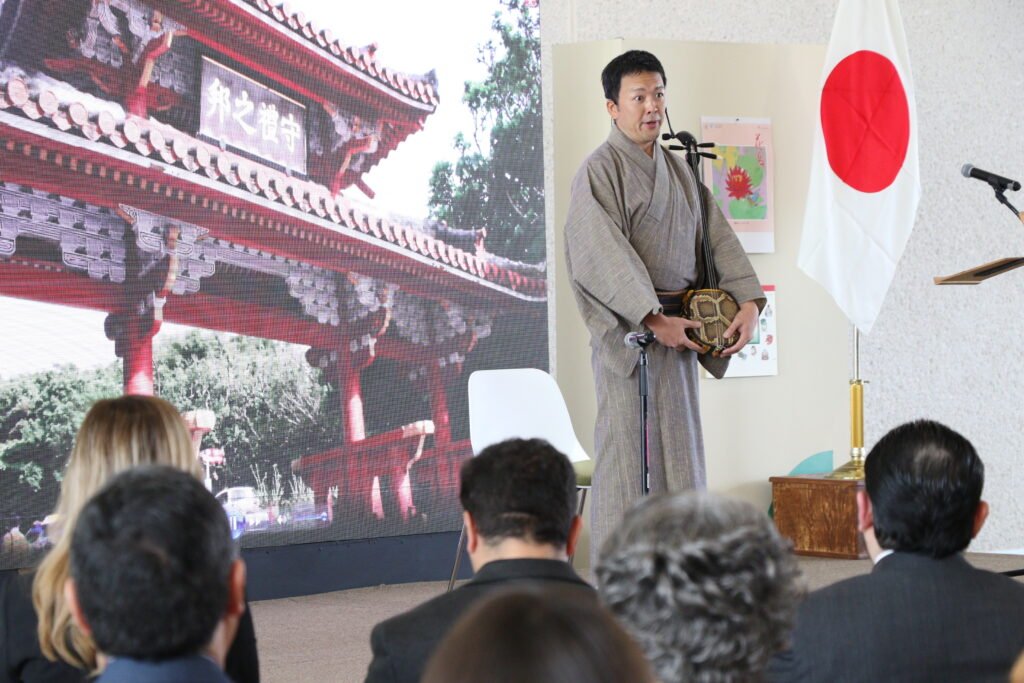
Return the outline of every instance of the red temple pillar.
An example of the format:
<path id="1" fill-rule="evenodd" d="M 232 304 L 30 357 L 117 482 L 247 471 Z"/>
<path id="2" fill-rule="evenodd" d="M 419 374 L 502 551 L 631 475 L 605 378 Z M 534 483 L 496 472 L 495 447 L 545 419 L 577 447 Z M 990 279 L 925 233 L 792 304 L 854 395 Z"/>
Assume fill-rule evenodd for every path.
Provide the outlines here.
<path id="1" fill-rule="evenodd" d="M 172 291 L 179 269 L 177 246 L 180 229 L 169 225 L 163 238 L 165 255 L 153 259 L 137 247 L 128 249 L 126 261 L 126 279 L 119 312 L 108 315 L 104 324 L 106 337 L 115 342 L 115 354 L 123 360 L 124 393 L 130 395 L 153 395 L 155 390 L 153 372 L 153 338 L 160 330 L 163 319 L 163 307 Z M 132 211 L 122 208 L 117 212 L 129 226 L 135 225 L 138 219 Z M 130 242 L 134 240 L 133 231 L 129 229 L 127 235 Z"/>
<path id="2" fill-rule="evenodd" d="M 123 358 L 124 372 L 124 393 L 130 395 L 154 395 L 153 358 L 153 335 L 136 336 L 132 335 L 127 342 L 128 347 Z"/>
<path id="3" fill-rule="evenodd" d="M 153 350 L 153 338 L 160 327 L 160 321 L 149 315 L 109 314 L 104 323 L 106 336 L 115 342 L 115 353 L 123 362 L 123 386 L 125 395 L 154 395 Z"/>
<path id="4" fill-rule="evenodd" d="M 435 426 L 434 437 L 434 452 L 433 459 L 435 490 L 442 496 L 457 495 L 458 487 L 458 474 L 461 463 L 456 460 L 457 454 L 451 450 L 451 434 L 449 410 L 446 391 L 446 379 L 457 371 L 454 366 L 442 368 L 436 359 L 428 365 L 425 377 L 426 386 L 429 393 L 432 418 Z"/>
<path id="5" fill-rule="evenodd" d="M 347 340 L 334 350 L 311 348 L 307 353 L 307 361 L 315 367 L 321 368 L 328 382 L 337 388 L 342 416 L 344 450 L 339 462 L 328 471 L 311 473 L 307 482 L 313 489 L 318 512 L 322 512 L 321 505 L 326 507 L 329 518 L 333 521 L 334 511 L 327 494 L 329 489 L 336 485 L 338 489 L 338 507 L 342 514 L 357 514 L 371 510 L 371 493 L 372 483 L 357 444 L 366 439 L 366 432 L 361 381 L 361 371 L 373 361 L 374 356 L 366 352 L 354 354 L 349 353 Z"/>
<path id="6" fill-rule="evenodd" d="M 449 410 L 448 405 L 443 370 L 436 364 L 432 364 L 427 375 L 427 382 L 430 395 L 430 401 L 432 417 L 435 426 L 434 439 L 435 448 L 439 452 L 446 450 L 451 441 Z"/>
<path id="7" fill-rule="evenodd" d="M 365 475 L 363 459 L 353 445 L 366 438 L 361 381 L 361 368 L 351 362 L 345 355 L 341 355 L 336 361 L 329 366 L 329 378 L 337 388 L 341 403 L 343 430 L 343 443 L 347 448 L 342 465 L 345 480 L 337 482 L 339 507 L 343 514 L 353 514 L 363 509 L 368 512 L 371 508 L 370 490 L 373 482 Z"/>
<path id="8" fill-rule="evenodd" d="M 366 439 L 366 434 L 361 383 L 361 367 L 348 364 L 343 366 L 340 362 L 337 368 L 338 386 L 342 410 L 344 430 L 344 443 L 349 444 Z"/>

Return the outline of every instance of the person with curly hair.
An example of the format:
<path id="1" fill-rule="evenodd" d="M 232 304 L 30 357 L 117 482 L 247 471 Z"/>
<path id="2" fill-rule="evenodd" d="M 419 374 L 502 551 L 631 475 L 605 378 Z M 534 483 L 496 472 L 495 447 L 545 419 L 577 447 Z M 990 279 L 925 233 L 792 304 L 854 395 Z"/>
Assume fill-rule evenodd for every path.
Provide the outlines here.
<path id="1" fill-rule="evenodd" d="M 690 492 L 649 497 L 630 510 L 603 546 L 595 571 L 601 600 L 637 640 L 662 683 L 720 683 L 757 680 L 770 658 L 787 644 L 797 606 L 804 592 L 801 573 L 789 546 L 766 515 L 749 504 L 708 493 Z"/>

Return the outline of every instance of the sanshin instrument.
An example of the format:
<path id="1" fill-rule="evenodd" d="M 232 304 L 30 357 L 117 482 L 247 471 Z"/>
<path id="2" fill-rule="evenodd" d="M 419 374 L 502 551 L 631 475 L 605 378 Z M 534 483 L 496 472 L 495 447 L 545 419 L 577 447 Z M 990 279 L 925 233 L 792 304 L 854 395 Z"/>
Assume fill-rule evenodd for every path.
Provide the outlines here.
<path id="1" fill-rule="evenodd" d="M 666 315 L 679 315 L 701 323 L 701 328 L 687 329 L 686 334 L 695 343 L 701 347 L 700 353 L 711 353 L 715 358 L 739 340 L 739 331 L 726 338 L 725 333 L 739 311 L 739 305 L 731 295 L 719 288 L 717 271 L 712 254 L 705 197 L 701 190 L 699 175 L 700 157 L 716 158 L 713 154 L 698 151 L 698 147 L 712 147 L 713 143 L 698 144 L 692 134 L 684 131 L 670 136 L 682 142 L 682 147 L 672 145 L 669 149 L 683 149 L 695 183 L 695 193 L 700 225 L 699 264 L 701 271 L 699 281 L 700 287 L 679 292 L 659 292 L 658 294 Z"/>

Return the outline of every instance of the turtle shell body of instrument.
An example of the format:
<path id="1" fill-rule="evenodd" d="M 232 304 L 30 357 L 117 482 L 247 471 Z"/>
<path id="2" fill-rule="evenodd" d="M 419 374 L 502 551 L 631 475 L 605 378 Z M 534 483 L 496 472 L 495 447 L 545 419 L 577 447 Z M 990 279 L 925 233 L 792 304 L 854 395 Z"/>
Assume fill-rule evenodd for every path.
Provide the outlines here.
<path id="1" fill-rule="evenodd" d="M 711 352 L 713 356 L 718 357 L 722 351 L 736 343 L 739 339 L 738 331 L 726 339 L 725 334 L 739 310 L 739 306 L 731 295 L 721 289 L 696 289 L 687 291 L 683 296 L 683 307 L 682 316 L 701 323 L 701 328 L 687 329 L 687 336 L 694 342 L 703 347 L 702 353 Z"/>

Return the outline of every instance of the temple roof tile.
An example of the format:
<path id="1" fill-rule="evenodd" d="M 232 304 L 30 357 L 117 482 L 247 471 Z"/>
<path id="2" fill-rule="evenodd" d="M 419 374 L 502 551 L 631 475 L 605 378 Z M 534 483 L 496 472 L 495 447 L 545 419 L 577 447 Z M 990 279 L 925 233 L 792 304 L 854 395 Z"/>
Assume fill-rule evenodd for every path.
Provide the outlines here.
<path id="1" fill-rule="evenodd" d="M 60 102 L 52 92 L 19 76 L 0 83 L 0 110 L 12 111 L 60 130 L 79 133 L 97 145 L 110 145 L 228 183 L 285 206 L 295 208 L 313 216 L 326 218 L 346 229 L 357 230 L 405 250 L 457 268 L 473 276 L 531 297 L 542 298 L 547 295 L 544 279 L 526 276 L 483 259 L 425 233 L 414 225 L 394 222 L 332 198 L 326 187 L 310 181 L 290 177 L 279 171 L 253 163 L 228 151 L 224 151 L 155 120 L 128 116 L 120 120 L 108 111 L 90 112 L 85 98 L 80 102 Z M 312 239 L 313 231 L 303 231 L 307 238 Z"/>
<path id="2" fill-rule="evenodd" d="M 304 46 L 335 60 L 335 70 L 344 71 L 346 66 L 353 68 L 398 97 L 404 97 L 433 108 L 437 106 L 438 100 L 433 73 L 419 74 L 406 74 L 387 69 L 376 58 L 377 45 L 357 46 L 346 45 L 334 37 L 332 32 L 310 20 L 300 11 L 294 11 L 285 3 L 269 0 L 149 0 L 150 4 L 199 33 L 227 31 L 241 41 L 274 53 L 274 59 L 304 64 L 303 68 L 310 67 L 304 58 L 294 51 L 295 46 Z M 280 41 L 270 42 L 266 32 L 255 22 L 275 24 L 294 38 L 292 45 L 286 45 Z M 402 88 L 402 81 L 408 81 L 410 85 Z"/>

